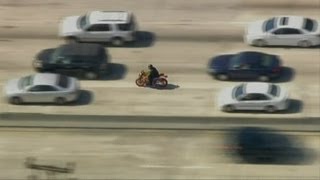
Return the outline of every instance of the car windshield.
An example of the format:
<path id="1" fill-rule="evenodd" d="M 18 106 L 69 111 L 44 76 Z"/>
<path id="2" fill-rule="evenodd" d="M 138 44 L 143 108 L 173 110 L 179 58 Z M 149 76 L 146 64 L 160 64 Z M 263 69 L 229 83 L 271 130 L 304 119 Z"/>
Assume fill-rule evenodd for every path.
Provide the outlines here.
<path id="1" fill-rule="evenodd" d="M 243 63 L 243 58 L 244 54 L 242 53 L 240 54 L 238 54 L 234 56 L 230 59 L 230 67 L 240 67 Z"/>
<path id="2" fill-rule="evenodd" d="M 311 32 L 312 30 L 313 32 L 316 28 L 316 24 L 317 25 L 314 21 L 308 18 L 305 18 L 304 20 L 304 24 L 303 29 L 304 29 Z"/>
<path id="3" fill-rule="evenodd" d="M 87 25 L 88 24 L 87 17 L 85 14 L 84 16 L 82 16 L 78 19 L 78 23 L 77 23 L 79 28 L 82 29 L 84 29 Z"/>
<path id="4" fill-rule="evenodd" d="M 279 96 L 280 92 L 279 94 L 279 87 L 273 84 L 269 86 L 269 94 L 270 94 L 275 97 Z"/>
<path id="5" fill-rule="evenodd" d="M 50 58 L 50 63 L 56 63 L 59 59 L 63 59 L 64 58 L 62 54 L 63 48 L 57 48 L 52 54 Z"/>
<path id="6" fill-rule="evenodd" d="M 235 88 L 234 94 L 234 98 L 236 98 L 236 99 L 242 95 L 243 95 L 244 91 L 243 92 L 244 86 L 244 84 L 242 84 L 238 86 Z"/>
<path id="7" fill-rule="evenodd" d="M 261 66 L 264 67 L 271 67 L 273 64 L 273 57 L 269 55 L 265 55 L 262 57 Z"/>
<path id="8" fill-rule="evenodd" d="M 268 31 L 275 28 L 275 18 L 270 18 L 272 19 L 267 20 L 265 23 L 264 31 Z"/>
<path id="9" fill-rule="evenodd" d="M 30 75 L 31 76 L 27 76 L 22 78 L 21 79 L 19 82 L 19 88 L 22 89 L 23 89 L 33 84 L 33 82 L 34 76 Z"/>

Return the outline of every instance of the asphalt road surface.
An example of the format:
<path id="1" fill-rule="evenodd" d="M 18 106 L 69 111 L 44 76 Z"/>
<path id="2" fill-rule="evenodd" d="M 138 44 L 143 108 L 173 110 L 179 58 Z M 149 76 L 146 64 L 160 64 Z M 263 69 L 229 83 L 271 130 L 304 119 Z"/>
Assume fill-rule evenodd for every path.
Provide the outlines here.
<path id="1" fill-rule="evenodd" d="M 65 16 L 83 14 L 92 10 L 132 10 L 136 16 L 141 30 L 138 42 L 121 48 L 110 47 L 106 45 L 112 57 L 112 73 L 100 81 L 81 81 L 82 95 L 78 102 L 67 106 L 41 105 L 10 105 L 4 100 L 0 100 L 0 179 L 52 178 L 105 179 L 250 179 L 320 179 L 319 153 L 320 147 L 318 118 L 320 114 L 320 47 L 307 49 L 279 47 L 273 48 L 261 48 L 251 47 L 243 43 L 244 29 L 249 22 L 278 15 L 299 15 L 320 19 L 320 0 L 271 0 L 267 1 L 249 0 L 199 0 L 195 1 L 177 0 L 103 0 L 0 0 L 0 89 L 10 79 L 34 73 L 31 67 L 31 63 L 38 52 L 43 49 L 55 47 L 65 42 L 57 37 L 59 22 Z M 206 73 L 206 67 L 209 59 L 214 56 L 226 53 L 234 53 L 247 50 L 264 52 L 279 55 L 285 67 L 285 74 L 276 83 L 289 89 L 292 103 L 288 111 L 272 114 L 250 112 L 224 113 L 217 109 L 215 100 L 218 91 L 226 87 L 235 85 L 241 82 L 223 82 L 215 80 Z M 217 131 L 217 126 L 224 130 L 233 125 L 235 127 L 249 125 L 259 125 L 283 130 L 294 142 L 294 150 L 298 149 L 304 152 L 292 157 L 295 161 L 266 164 L 251 164 L 242 161 L 237 157 L 230 154 L 230 147 L 225 142 L 225 138 L 233 131 Z M 135 87 L 134 82 L 140 70 L 145 69 L 150 62 L 169 76 L 169 88 L 162 90 Z M 43 171 L 26 169 L 25 162 L 28 157 L 36 157 L 34 164 L 44 168 L 55 169 L 74 168 L 74 172 L 69 174 L 47 173 Z M 158 130 L 170 125 L 168 117 L 213 117 L 214 123 L 207 119 L 201 119 L 197 125 L 194 120 L 175 123 L 173 130 Z M 102 121 L 96 118 L 91 124 L 89 116 L 115 117 L 112 121 L 102 125 L 121 129 L 95 129 Z M 152 123 L 136 122 L 130 123 L 130 117 L 159 116 L 154 123 L 154 118 L 149 118 Z M 59 125 L 62 120 L 71 127 L 87 126 L 87 129 L 64 129 Z M 26 113 L 33 113 L 49 114 L 39 119 L 34 119 Z M 58 128 L 31 129 L 37 127 L 53 126 Z M 68 120 L 59 117 L 77 117 L 83 118 Z M 153 130 L 140 130 L 144 127 L 149 128 L 154 124 Z M 206 125 L 215 131 L 204 130 Z M 24 126 L 30 128 L 7 128 Z M 224 118 L 233 118 L 223 123 Z M 55 114 L 58 119 L 51 119 Z M 122 123 L 115 123 L 120 118 Z M 18 115 L 20 119 L 11 118 Z M 244 118 L 249 118 L 247 124 Z M 141 128 L 137 130 L 127 128 Z"/>
<path id="2" fill-rule="evenodd" d="M 186 116 L 267 117 L 319 117 L 320 105 L 319 89 L 320 79 L 320 52 L 318 47 L 309 49 L 293 48 L 259 48 L 251 47 L 243 43 L 242 37 L 246 24 L 254 20 L 263 19 L 276 15 L 284 14 L 301 15 L 319 19 L 319 8 L 318 1 L 294 1 L 294 3 L 273 1 L 262 3 L 254 2 L 249 0 L 211 1 L 207 0 L 195 1 L 183 1 L 179 0 L 169 1 L 160 0 L 114 1 L 45 1 L 34 0 L 30 1 L 0 1 L 0 43 L 0 89 L 8 79 L 34 73 L 31 63 L 37 53 L 42 49 L 51 48 L 65 42 L 57 37 L 59 22 L 64 16 L 82 14 L 94 9 L 117 10 L 130 10 L 134 12 L 138 20 L 140 30 L 143 31 L 139 42 L 124 48 L 108 48 L 113 62 L 111 75 L 107 76 L 104 80 L 94 81 L 81 81 L 83 92 L 78 102 L 69 106 L 39 105 L 29 105 L 21 106 L 9 105 L 4 99 L 0 104 L 0 112 L 20 112 L 57 114 L 122 115 Z M 285 69 L 284 76 L 276 82 L 289 89 L 292 103 L 288 111 L 280 113 L 268 115 L 264 113 L 224 113 L 217 109 L 215 100 L 218 92 L 223 88 L 234 85 L 241 82 L 223 82 L 215 80 L 206 73 L 206 67 L 210 58 L 219 54 L 228 53 L 234 53 L 247 50 L 260 51 L 278 55 L 282 58 Z M 146 88 L 138 88 L 134 83 L 138 73 L 150 63 L 155 65 L 160 71 L 169 75 L 169 87 L 165 90 L 157 90 Z"/>
<path id="3" fill-rule="evenodd" d="M 227 139 L 234 131 L 207 131 L 187 130 L 183 131 L 157 130 L 95 130 L 45 129 L 12 129 L 2 128 L 0 132 L 0 179 L 25 179 L 33 177 L 44 179 L 48 177 L 60 179 L 76 178 L 81 179 L 186 179 L 222 179 L 226 180 L 235 179 L 248 179 L 252 180 L 261 179 L 275 180 L 284 179 L 297 179 L 315 180 L 320 178 L 319 170 L 320 166 L 319 156 L 320 148 L 319 133 L 297 133 L 291 132 L 281 133 L 282 136 L 286 136 L 291 145 L 289 150 L 283 149 L 284 152 L 295 153 L 286 160 L 269 163 L 252 164 L 242 160 L 237 154 L 232 153 L 232 147 Z M 71 173 L 62 173 L 46 174 L 46 171 L 27 168 L 25 163 L 31 162 L 26 160 L 31 157 L 36 159 L 31 163 L 48 169 L 69 168 Z"/>

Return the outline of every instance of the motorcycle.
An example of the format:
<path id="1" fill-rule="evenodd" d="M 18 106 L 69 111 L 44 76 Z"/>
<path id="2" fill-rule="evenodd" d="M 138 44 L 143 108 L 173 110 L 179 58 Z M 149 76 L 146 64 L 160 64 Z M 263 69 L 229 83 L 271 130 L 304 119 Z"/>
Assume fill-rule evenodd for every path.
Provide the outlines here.
<path id="1" fill-rule="evenodd" d="M 167 80 L 168 76 L 162 73 L 158 74 L 160 75 L 159 77 L 154 79 L 151 85 L 152 87 L 159 88 L 164 88 L 168 85 L 168 81 Z M 148 77 L 148 73 L 142 70 L 139 74 L 138 77 L 135 82 L 136 82 L 136 85 L 140 87 L 146 87 L 149 82 Z"/>

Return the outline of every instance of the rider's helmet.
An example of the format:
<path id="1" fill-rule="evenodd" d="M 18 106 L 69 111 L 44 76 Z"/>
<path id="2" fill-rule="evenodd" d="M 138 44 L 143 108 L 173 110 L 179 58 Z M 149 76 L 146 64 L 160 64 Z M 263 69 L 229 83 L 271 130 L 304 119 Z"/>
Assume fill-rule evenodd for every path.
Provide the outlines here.
<path id="1" fill-rule="evenodd" d="M 149 69 L 152 69 L 153 67 L 152 63 L 151 65 L 150 63 L 148 66 Z"/>

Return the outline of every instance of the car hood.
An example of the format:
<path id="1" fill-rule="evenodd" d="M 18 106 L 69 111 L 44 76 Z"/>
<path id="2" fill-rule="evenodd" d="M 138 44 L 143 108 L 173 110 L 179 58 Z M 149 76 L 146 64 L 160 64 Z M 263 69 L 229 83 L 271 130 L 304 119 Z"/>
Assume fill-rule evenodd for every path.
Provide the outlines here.
<path id="1" fill-rule="evenodd" d="M 19 86 L 19 80 L 21 79 L 12 79 L 14 80 L 9 80 L 6 84 L 4 90 L 5 94 L 8 96 L 21 92 L 21 89 L 20 91 L 18 84 Z"/>
<path id="2" fill-rule="evenodd" d="M 50 59 L 53 53 L 56 49 L 54 48 L 50 49 L 45 49 L 41 51 L 36 55 L 36 59 L 42 62 L 48 62 Z"/>
<path id="3" fill-rule="evenodd" d="M 209 68 L 214 69 L 227 69 L 229 67 L 230 59 L 235 55 L 222 55 L 212 58 L 209 64 Z"/>
<path id="4" fill-rule="evenodd" d="M 263 31 L 264 25 L 264 21 L 262 20 L 258 21 L 256 21 L 249 24 L 246 31 L 247 33 L 247 35 L 263 35 L 266 33 Z"/>
<path id="5" fill-rule="evenodd" d="M 60 26 L 61 26 L 60 29 L 60 36 L 62 36 L 75 35 L 73 34 L 81 31 L 78 27 L 77 23 L 80 16 L 69 16 L 71 17 L 66 17 L 62 22 Z"/>
<path id="6" fill-rule="evenodd" d="M 233 104 L 237 102 L 233 97 L 233 92 L 234 88 L 230 87 L 228 88 L 226 88 L 220 91 L 218 95 L 218 99 L 217 100 L 219 108 L 221 108 L 226 105 Z"/>

